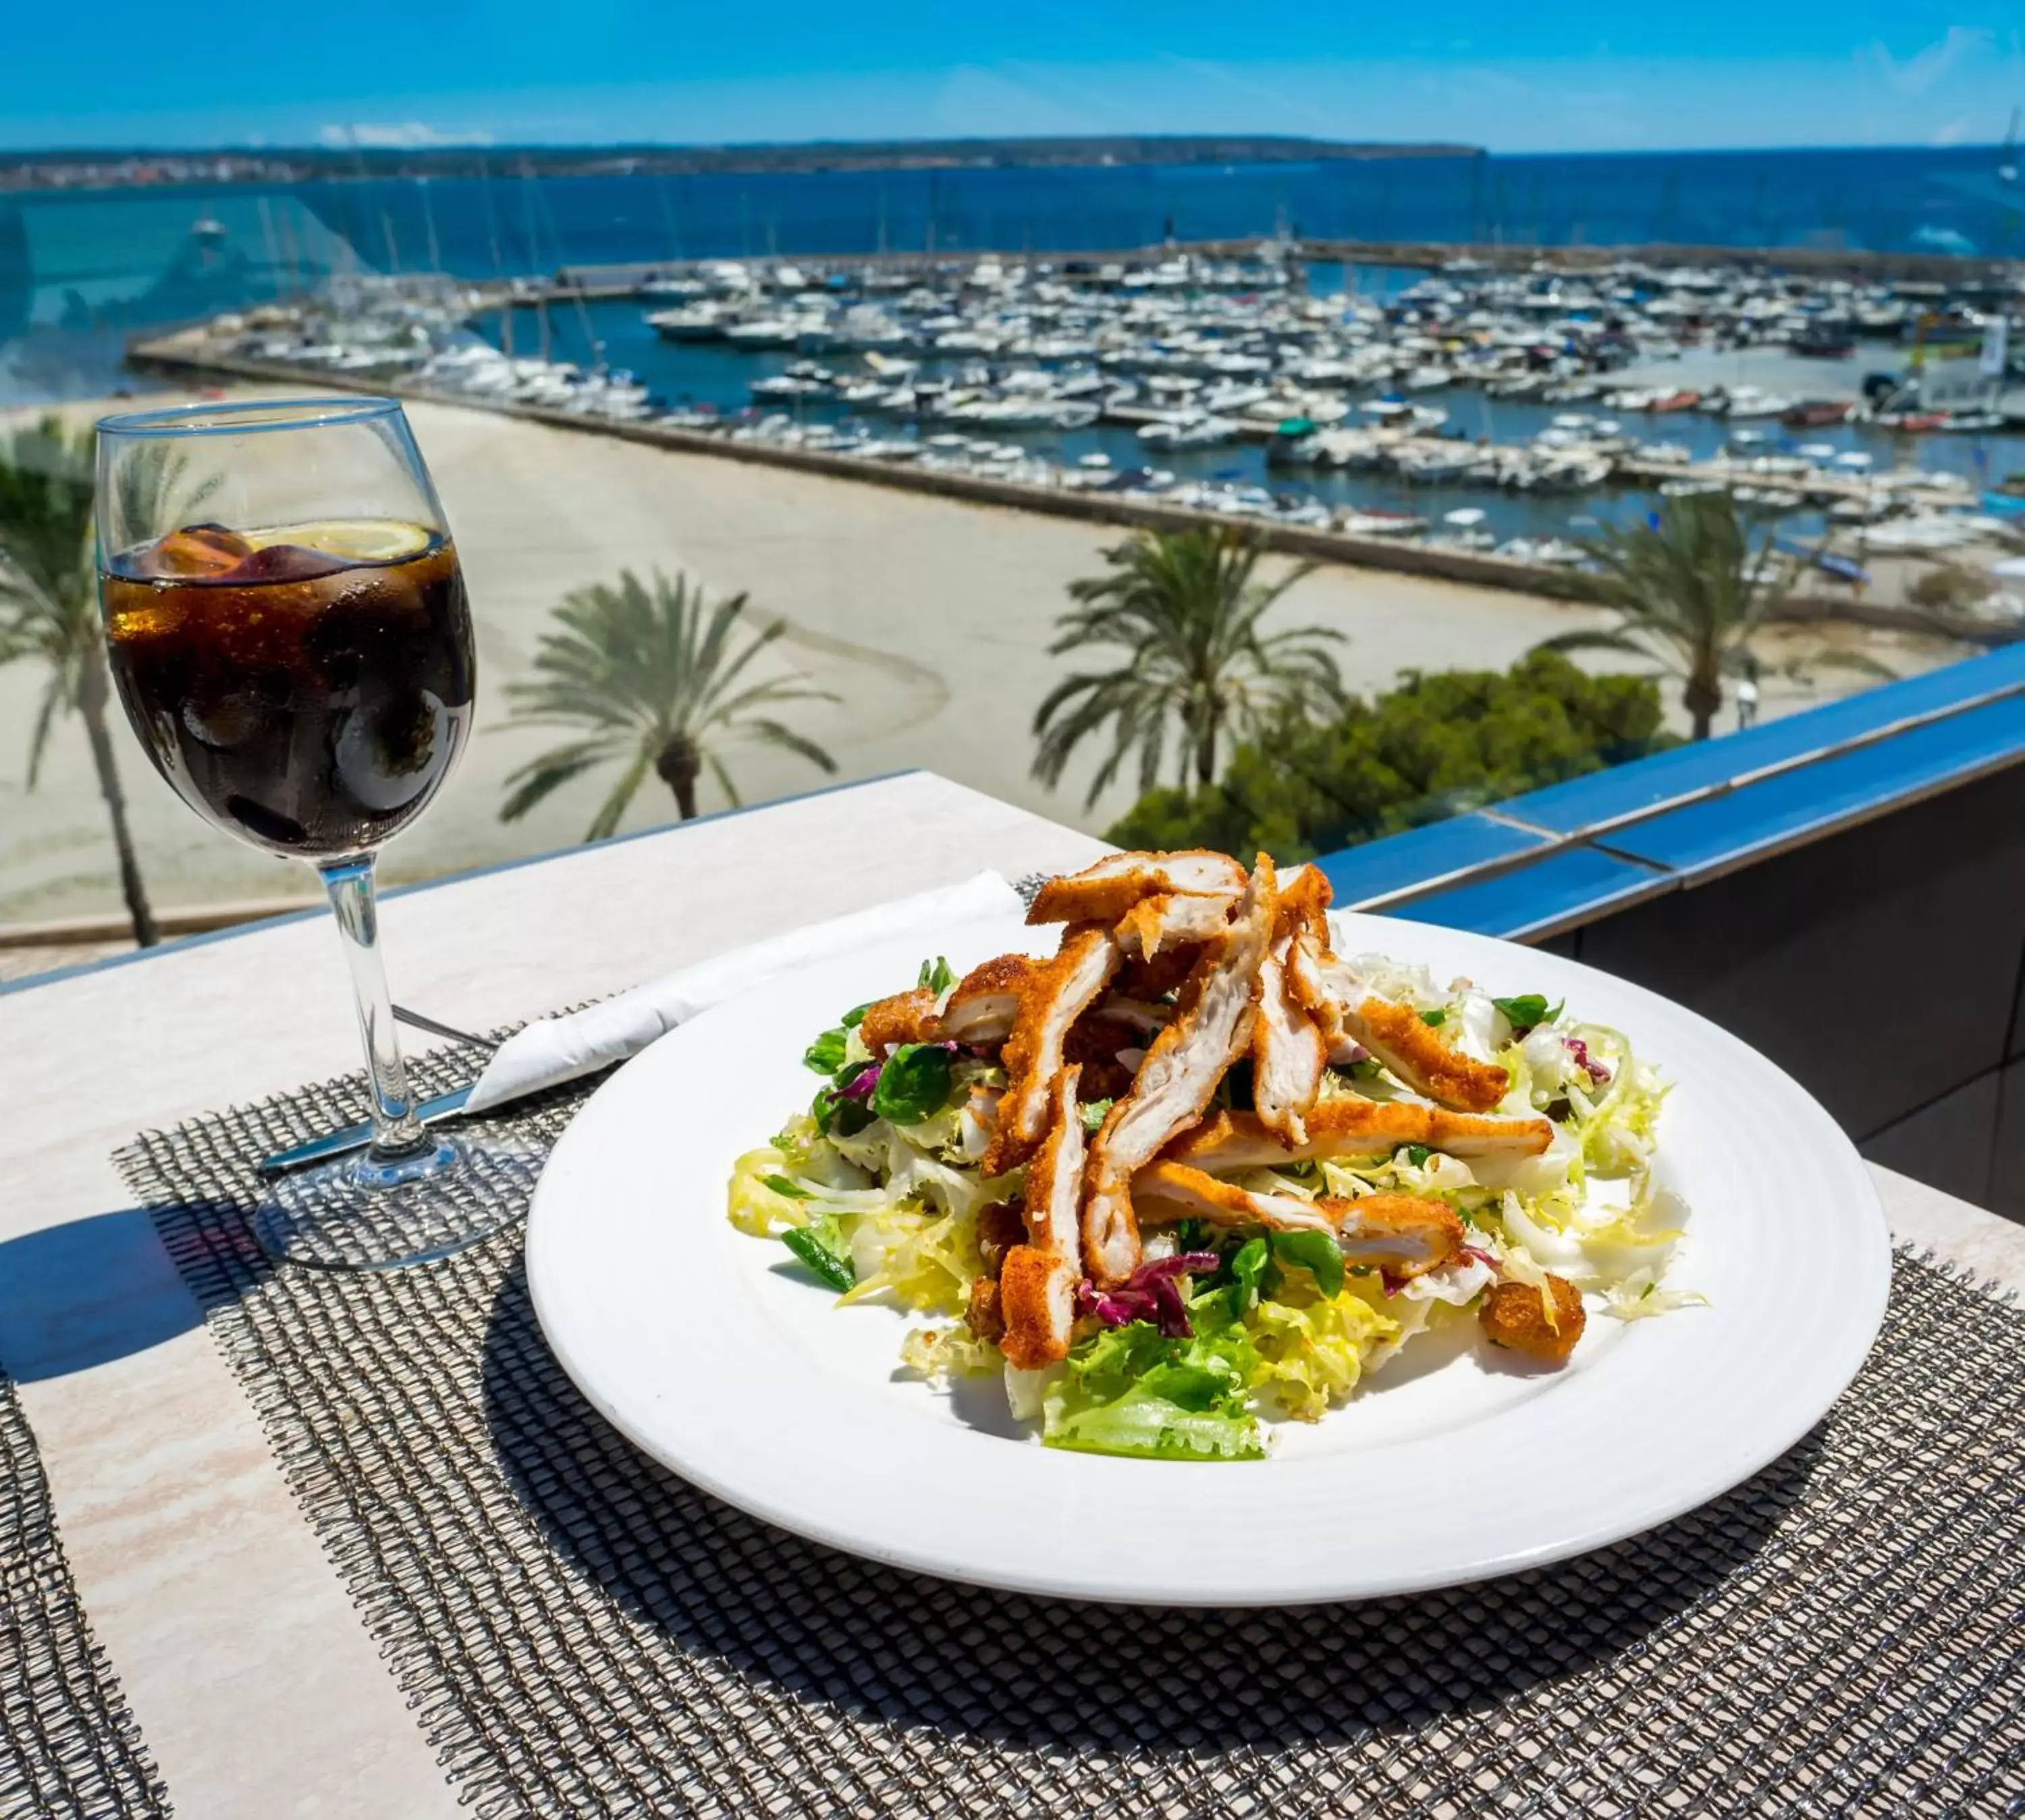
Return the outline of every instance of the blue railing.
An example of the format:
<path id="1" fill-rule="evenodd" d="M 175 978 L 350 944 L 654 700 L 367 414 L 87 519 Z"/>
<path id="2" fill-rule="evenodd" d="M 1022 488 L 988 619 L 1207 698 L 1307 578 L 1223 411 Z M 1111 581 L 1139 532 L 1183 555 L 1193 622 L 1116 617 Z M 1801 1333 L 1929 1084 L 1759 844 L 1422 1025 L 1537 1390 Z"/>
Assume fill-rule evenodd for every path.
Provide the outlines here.
<path id="1" fill-rule="evenodd" d="M 2013 645 L 1718 739 L 1682 747 L 1321 859 L 1340 906 L 1387 912 L 1512 939 L 1539 940 L 1836 833 L 2025 759 L 2025 645 Z"/>

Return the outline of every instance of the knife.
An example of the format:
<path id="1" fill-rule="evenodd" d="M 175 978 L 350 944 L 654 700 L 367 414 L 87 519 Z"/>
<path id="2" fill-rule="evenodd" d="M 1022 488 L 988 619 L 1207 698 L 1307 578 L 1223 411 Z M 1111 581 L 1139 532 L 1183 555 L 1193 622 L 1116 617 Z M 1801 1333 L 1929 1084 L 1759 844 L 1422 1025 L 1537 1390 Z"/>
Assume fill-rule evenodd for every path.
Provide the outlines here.
<path id="1" fill-rule="evenodd" d="M 371 1142 L 373 1128 L 369 1121 L 331 1132 L 266 1157 L 256 1165 L 256 1172 L 263 1177 L 276 1176 L 362 1149 Z M 463 1109 L 472 1090 L 469 1086 L 418 1101 L 413 1108 L 415 1117 L 425 1124 L 454 1116 Z"/>

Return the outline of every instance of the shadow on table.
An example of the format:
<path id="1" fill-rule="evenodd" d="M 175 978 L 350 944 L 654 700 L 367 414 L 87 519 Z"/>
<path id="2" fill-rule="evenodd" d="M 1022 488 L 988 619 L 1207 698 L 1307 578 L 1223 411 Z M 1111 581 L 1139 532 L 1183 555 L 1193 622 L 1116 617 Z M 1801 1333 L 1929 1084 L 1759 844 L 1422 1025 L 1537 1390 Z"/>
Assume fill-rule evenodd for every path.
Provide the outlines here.
<path id="1" fill-rule="evenodd" d="M 204 1310 L 178 1271 L 167 1246 L 170 1225 L 189 1211 L 135 1208 L 98 1214 L 53 1225 L 0 1244 L 0 1357 L 18 1381 L 31 1382 L 61 1376 L 140 1352 L 200 1325 Z M 211 1208 L 193 1214 L 200 1225 L 223 1221 L 221 1230 L 244 1231 L 243 1216 L 234 1220 L 229 1210 Z M 174 1217 L 157 1230 L 164 1213 Z"/>
<path id="2" fill-rule="evenodd" d="M 609 1427 L 575 1389 L 541 1339 L 519 1269 L 501 1286 L 487 1338 L 483 1377 L 485 1411 L 508 1481 L 552 1548 L 605 1590 L 639 1624 L 662 1630 L 684 1651 L 712 1653 L 743 1673 L 866 1715 L 1004 1741 L 1215 1750 L 1239 1744 L 1321 1742 L 1417 1728 L 1440 1716 L 1484 1713 L 1518 1693 L 1574 1675 L 1639 1642 L 1748 1562 L 1805 1489 L 1821 1452 L 1819 1428 L 1753 1480 L 1687 1517 L 1583 1558 L 1471 1587 L 1360 1604 L 1233 1611 L 1096 1605 L 1007 1594 L 914 1575 L 817 1546 L 747 1517 L 659 1467 Z M 1231 1546 L 1271 1550 L 1270 1528 Z"/>

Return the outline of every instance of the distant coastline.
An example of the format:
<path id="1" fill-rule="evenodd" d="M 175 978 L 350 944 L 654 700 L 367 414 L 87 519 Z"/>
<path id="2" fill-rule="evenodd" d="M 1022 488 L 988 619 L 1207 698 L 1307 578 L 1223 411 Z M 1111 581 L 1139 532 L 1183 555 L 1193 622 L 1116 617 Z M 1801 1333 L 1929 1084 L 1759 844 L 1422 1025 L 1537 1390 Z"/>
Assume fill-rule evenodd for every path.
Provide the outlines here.
<path id="1" fill-rule="evenodd" d="M 491 144 L 404 148 L 344 145 L 271 149 L 102 149 L 73 151 L 0 153 L 0 190 L 428 178 L 775 173 L 1154 165 L 1305 164 L 1347 160 L 1474 158 L 1485 156 L 1482 147 L 1439 142 L 1405 144 L 1345 142 L 1275 135 L 1177 135 L 939 139 L 704 145 L 518 146 Z"/>

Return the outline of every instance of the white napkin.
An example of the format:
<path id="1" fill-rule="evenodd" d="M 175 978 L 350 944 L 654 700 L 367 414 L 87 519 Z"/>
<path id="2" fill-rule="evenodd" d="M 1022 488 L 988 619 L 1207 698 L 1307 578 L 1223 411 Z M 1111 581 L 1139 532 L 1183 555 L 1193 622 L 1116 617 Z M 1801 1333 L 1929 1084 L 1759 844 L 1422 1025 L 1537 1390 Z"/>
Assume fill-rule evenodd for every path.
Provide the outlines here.
<path id="1" fill-rule="evenodd" d="M 1001 875 L 987 870 L 960 885 L 924 892 L 800 928 L 722 954 L 634 988 L 575 1013 L 537 1020 L 506 1040 L 493 1055 L 469 1094 L 465 1110 L 474 1112 L 603 1068 L 633 1055 L 687 1019 L 785 970 L 877 940 L 915 932 L 932 933 L 953 924 L 1024 911 L 1023 900 Z"/>

